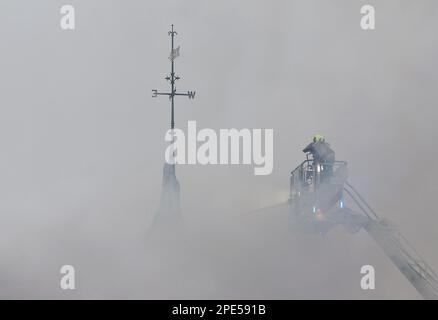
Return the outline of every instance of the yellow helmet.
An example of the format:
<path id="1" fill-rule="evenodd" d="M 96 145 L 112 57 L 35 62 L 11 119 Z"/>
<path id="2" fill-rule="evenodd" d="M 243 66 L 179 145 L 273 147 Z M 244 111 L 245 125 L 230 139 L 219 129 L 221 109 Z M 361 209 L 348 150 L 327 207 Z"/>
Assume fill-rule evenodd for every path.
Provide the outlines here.
<path id="1" fill-rule="evenodd" d="M 313 141 L 316 142 L 324 142 L 325 140 L 324 136 L 321 135 L 321 134 L 317 134 L 313 137 Z"/>

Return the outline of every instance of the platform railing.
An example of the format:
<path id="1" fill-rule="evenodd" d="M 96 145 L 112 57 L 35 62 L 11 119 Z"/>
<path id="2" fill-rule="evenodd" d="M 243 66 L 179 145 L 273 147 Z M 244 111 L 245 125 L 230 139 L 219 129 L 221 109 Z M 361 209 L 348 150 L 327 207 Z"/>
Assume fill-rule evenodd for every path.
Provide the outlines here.
<path id="1" fill-rule="evenodd" d="M 290 183 L 290 199 L 294 199 L 296 197 L 300 197 L 302 192 L 311 192 L 316 190 L 321 183 L 337 184 L 342 184 L 346 181 L 348 172 L 347 167 L 347 161 L 336 161 L 332 163 L 318 163 L 312 159 L 305 160 L 291 172 Z"/>

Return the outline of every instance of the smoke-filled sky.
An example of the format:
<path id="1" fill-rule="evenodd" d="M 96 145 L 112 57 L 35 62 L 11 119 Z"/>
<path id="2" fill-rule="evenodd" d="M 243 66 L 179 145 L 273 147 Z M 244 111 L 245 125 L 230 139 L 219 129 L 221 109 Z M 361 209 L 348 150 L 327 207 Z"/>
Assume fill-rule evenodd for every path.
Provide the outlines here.
<path id="1" fill-rule="evenodd" d="M 340 159 L 349 161 L 350 181 L 363 194 L 380 215 L 393 221 L 434 269 L 438 271 L 438 217 L 436 207 L 437 110 L 438 2 L 431 0 L 366 1 L 376 8 L 376 31 L 363 31 L 360 27 L 362 1 L 343 0 L 259 1 L 208 1 L 74 0 L 67 2 L 76 8 L 76 31 L 61 31 L 59 10 L 66 2 L 58 0 L 32 1 L 0 0 L 0 193 L 0 298 L 304 298 L 367 299 L 420 298 L 417 293 L 364 231 L 352 236 L 339 226 L 326 236 L 292 234 L 275 214 L 254 219 L 241 213 L 287 199 L 289 172 L 304 159 L 301 151 L 315 133 L 324 134 Z M 150 89 L 169 89 L 164 78 L 169 71 L 170 40 L 167 34 L 172 22 L 178 32 L 175 45 L 181 45 L 181 56 L 176 59 L 176 73 L 182 77 L 177 86 L 181 90 L 196 90 L 196 98 L 176 100 L 176 126 L 186 130 L 187 121 L 196 120 L 199 128 L 274 128 L 274 171 L 268 176 L 254 176 L 252 166 L 220 166 L 180 165 L 177 169 L 186 228 L 166 241 L 154 242 L 147 232 L 159 204 L 165 145 L 164 135 L 169 125 L 169 101 L 165 98 L 152 99 Z M 76 269 L 76 290 L 68 292 L 59 289 L 60 266 L 71 263 Z M 360 266 L 371 263 L 376 268 L 376 291 L 360 290 Z"/>

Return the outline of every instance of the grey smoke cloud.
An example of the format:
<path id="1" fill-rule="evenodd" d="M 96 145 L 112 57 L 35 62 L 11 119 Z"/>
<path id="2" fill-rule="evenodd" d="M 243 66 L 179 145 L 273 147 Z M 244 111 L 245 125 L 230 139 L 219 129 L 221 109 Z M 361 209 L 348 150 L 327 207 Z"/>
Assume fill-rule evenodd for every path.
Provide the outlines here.
<path id="1" fill-rule="evenodd" d="M 435 193 L 438 170 L 433 161 L 438 156 L 436 147 L 437 55 L 437 3 L 433 1 L 367 1 L 376 7 L 376 31 L 365 32 L 359 28 L 361 1 L 181 1 L 71 1 L 76 9 L 76 30 L 65 32 L 59 28 L 59 8 L 66 3 L 58 1 L 2 1 L 0 5 L 0 131 L 2 171 L 0 213 L 0 298 L 420 298 L 367 234 L 350 235 L 339 227 L 324 237 L 295 234 L 286 229 L 281 212 L 249 218 L 240 213 L 287 199 L 289 172 L 303 160 L 302 149 L 316 132 L 324 134 L 340 158 L 349 162 L 350 180 L 381 215 L 392 220 L 437 271 L 438 257 L 435 246 L 438 240 Z M 167 31 L 174 22 L 181 56 L 176 60 L 176 72 L 182 76 L 177 89 L 196 89 L 195 101 L 176 101 L 176 125 L 185 127 L 188 120 L 196 120 L 201 128 L 274 128 L 274 171 L 270 176 L 254 176 L 250 166 L 177 166 L 185 225 L 181 233 L 155 244 L 146 234 L 159 204 L 165 144 L 164 135 L 169 125 L 168 101 L 151 99 L 151 89 L 165 89 L 170 50 Z M 59 290 L 60 266 L 71 263 L 77 270 L 77 290 L 66 293 Z M 370 293 L 360 290 L 360 266 L 371 263 L 376 269 L 376 290 Z"/>

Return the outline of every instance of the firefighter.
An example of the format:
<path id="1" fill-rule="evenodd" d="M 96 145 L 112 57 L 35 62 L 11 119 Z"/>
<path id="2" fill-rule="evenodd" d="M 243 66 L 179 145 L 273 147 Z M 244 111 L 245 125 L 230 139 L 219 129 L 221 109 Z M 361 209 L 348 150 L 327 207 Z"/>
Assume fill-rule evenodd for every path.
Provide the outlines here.
<path id="1" fill-rule="evenodd" d="M 325 178 L 331 176 L 333 172 L 333 167 L 335 160 L 335 152 L 331 149 L 329 144 L 325 142 L 325 138 L 322 135 L 318 134 L 313 137 L 313 142 L 311 143 L 303 149 L 303 152 L 312 154 L 314 162 L 313 164 L 315 169 L 319 168 L 321 175 L 321 177 Z"/>

